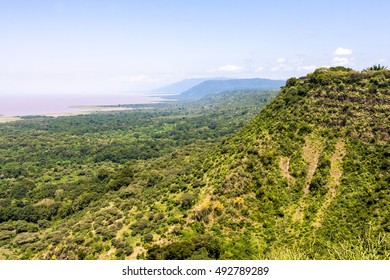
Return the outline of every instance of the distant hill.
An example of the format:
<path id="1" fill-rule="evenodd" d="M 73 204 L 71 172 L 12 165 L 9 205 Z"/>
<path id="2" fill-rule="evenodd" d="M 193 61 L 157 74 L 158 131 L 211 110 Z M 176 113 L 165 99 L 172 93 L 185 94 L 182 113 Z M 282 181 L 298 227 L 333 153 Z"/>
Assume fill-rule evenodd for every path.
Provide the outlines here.
<path id="1" fill-rule="evenodd" d="M 179 98 L 183 100 L 197 100 L 207 95 L 220 93 L 226 91 L 249 89 L 278 88 L 285 85 L 285 80 L 276 80 L 266 79 L 254 78 L 252 79 L 240 79 L 218 80 L 208 80 L 201 83 L 185 91 L 180 94 Z"/>
<path id="2" fill-rule="evenodd" d="M 164 93 L 175 94 L 179 94 L 190 89 L 191 88 L 198 85 L 203 82 L 210 80 L 226 80 L 227 78 L 218 77 L 220 78 L 215 77 L 217 78 L 199 78 L 187 79 L 171 84 L 153 90 L 153 92 Z"/>

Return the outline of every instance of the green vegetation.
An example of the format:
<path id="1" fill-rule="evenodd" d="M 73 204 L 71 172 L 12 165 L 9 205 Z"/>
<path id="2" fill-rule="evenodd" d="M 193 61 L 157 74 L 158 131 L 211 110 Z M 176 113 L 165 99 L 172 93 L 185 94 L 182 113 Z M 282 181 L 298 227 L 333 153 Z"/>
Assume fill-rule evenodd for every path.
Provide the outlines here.
<path id="1" fill-rule="evenodd" d="M 37 118 L 0 125 L 0 258 L 43 259 L 390 259 L 390 243 L 390 156 L 390 71 L 384 68 L 356 71 L 342 67 L 319 68 L 305 77 L 289 79 L 276 98 L 274 91 L 247 90 L 208 96 L 196 103 L 155 105 L 151 108 L 139 107 L 130 112 L 125 112 L 61 118 Z"/>
<path id="2" fill-rule="evenodd" d="M 379 64 L 378 65 L 374 65 L 366 69 L 367 70 L 375 71 L 378 70 L 383 70 L 387 69 L 387 67 Z"/>
<path id="3" fill-rule="evenodd" d="M 213 190 L 210 202 L 217 201 L 222 204 L 225 210 L 220 216 L 212 214 L 206 219 L 214 221 L 209 225 L 205 222 L 205 232 L 213 236 L 219 232 L 224 244 L 222 258 L 325 259 L 342 258 L 389 258 L 389 225 L 390 207 L 388 202 L 390 197 L 389 154 L 390 71 L 382 69 L 359 72 L 339 67 L 327 69 L 319 69 L 305 78 L 288 80 L 278 97 L 241 131 L 222 144 L 211 160 L 216 165 L 204 174 L 212 184 L 205 186 Z M 209 199 L 205 196 L 198 201 L 204 203 Z M 246 244 L 247 252 L 243 253 L 242 244 Z"/>
<path id="4" fill-rule="evenodd" d="M 187 186 L 193 175 L 183 181 L 179 180 L 171 185 L 166 180 L 200 165 L 200 161 L 220 139 L 233 133 L 256 115 L 263 105 L 277 95 L 277 91 L 269 90 L 230 92 L 204 99 L 196 103 L 135 106 L 133 111 L 53 118 L 49 117 L 26 117 L 24 121 L 1 124 L 0 129 L 0 245 L 8 258 L 123 258 L 138 254 L 144 243 L 149 246 L 167 230 L 166 226 L 175 224 L 179 216 L 195 202 L 197 191 L 188 191 Z M 194 182 L 195 188 L 201 188 L 204 183 L 200 180 Z M 60 251 L 45 251 L 55 247 L 63 247 Z M 110 248 L 115 248 L 107 255 Z"/>

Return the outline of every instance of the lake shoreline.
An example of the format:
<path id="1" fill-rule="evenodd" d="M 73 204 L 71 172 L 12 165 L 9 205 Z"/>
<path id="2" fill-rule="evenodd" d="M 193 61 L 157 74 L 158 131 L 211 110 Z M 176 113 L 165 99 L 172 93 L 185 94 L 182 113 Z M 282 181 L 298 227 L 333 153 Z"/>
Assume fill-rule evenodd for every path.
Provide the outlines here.
<path id="1" fill-rule="evenodd" d="M 58 117 L 65 117 L 70 116 L 85 115 L 97 113 L 113 112 L 122 111 L 130 111 L 136 109 L 132 107 L 125 107 L 118 105 L 109 106 L 105 105 L 99 106 L 72 106 L 69 108 L 76 108 L 80 110 L 78 111 L 66 112 L 52 113 L 38 114 L 34 115 L 14 116 L 6 116 L 0 115 L 0 123 L 5 123 L 18 121 L 27 119 L 26 117 L 32 116 Z M 156 104 L 154 103 L 147 103 L 144 105 L 152 104 Z M 130 104 L 133 105 L 135 104 Z"/>
<path id="2" fill-rule="evenodd" d="M 1 122 L 6 122 L 18 120 L 18 118 L 22 118 L 30 116 L 49 116 L 53 117 L 62 116 L 70 116 L 110 111 L 126 110 L 143 105 L 170 102 L 172 101 L 167 99 L 161 94 L 149 92 L 148 94 L 140 93 L 136 95 L 132 95 L 121 93 L 91 96 L 86 94 L 77 96 L 69 95 L 53 95 L 49 96 L 43 95 L 31 96 L 23 95 L 5 96 L 0 104 L 0 116 Z"/>
<path id="3" fill-rule="evenodd" d="M 0 116 L 0 123 L 5 123 L 12 122 L 20 120 L 21 120 L 23 119 L 19 117 L 7 116 Z"/>

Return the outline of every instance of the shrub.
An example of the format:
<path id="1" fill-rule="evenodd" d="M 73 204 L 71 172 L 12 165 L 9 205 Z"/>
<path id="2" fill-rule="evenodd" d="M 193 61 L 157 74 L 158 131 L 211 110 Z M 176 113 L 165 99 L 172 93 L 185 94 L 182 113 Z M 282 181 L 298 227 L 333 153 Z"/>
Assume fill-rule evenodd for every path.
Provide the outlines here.
<path id="1" fill-rule="evenodd" d="M 0 240 L 4 240 L 12 238 L 14 235 L 15 237 L 15 231 L 5 230 L 1 230 L 0 233 Z"/>
<path id="2" fill-rule="evenodd" d="M 146 234 L 145 234 L 143 238 L 145 242 L 147 242 L 148 243 L 153 241 L 153 234 L 149 233 L 148 233 Z"/>
<path id="3" fill-rule="evenodd" d="M 195 195 L 191 193 L 184 193 L 181 197 L 180 201 L 181 201 L 182 208 L 187 209 L 191 207 L 195 201 L 196 199 Z"/>
<path id="4" fill-rule="evenodd" d="M 18 235 L 17 235 L 14 240 L 13 242 L 18 245 L 24 245 L 22 244 L 32 243 L 38 240 L 39 239 L 38 234 L 34 233 L 22 233 Z"/>
<path id="5" fill-rule="evenodd" d="M 218 240 L 206 235 L 202 235 L 195 237 L 190 240 L 168 244 L 168 245 L 160 247 L 159 245 L 155 245 L 148 250 L 146 258 L 150 260 L 174 260 L 197 259 L 219 259 L 221 252 L 221 248 Z"/>

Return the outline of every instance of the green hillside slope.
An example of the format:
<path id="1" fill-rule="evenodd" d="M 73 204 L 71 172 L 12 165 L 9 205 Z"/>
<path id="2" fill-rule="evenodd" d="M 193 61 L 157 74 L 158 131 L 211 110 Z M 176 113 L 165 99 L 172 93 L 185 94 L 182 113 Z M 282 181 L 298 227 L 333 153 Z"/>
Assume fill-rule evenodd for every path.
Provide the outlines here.
<path id="1" fill-rule="evenodd" d="M 329 69 L 320 69 L 301 79 L 290 79 L 277 98 L 263 110 L 257 117 L 235 136 L 221 144 L 218 150 L 203 166 L 203 181 L 205 185 L 200 192 L 198 200 L 191 209 L 185 224 L 183 236 L 189 236 L 203 234 L 219 240 L 220 252 L 219 258 L 260 259 L 389 259 L 390 203 L 390 152 L 389 139 L 390 85 L 390 71 L 384 70 L 358 72 L 338 67 Z M 156 246 L 149 250 L 149 258 L 181 258 L 172 252 L 187 245 L 180 236 L 177 242 L 164 246 Z M 189 257 L 196 255 L 196 247 L 193 254 L 188 253 Z M 209 250 L 208 257 L 213 257 Z"/>

